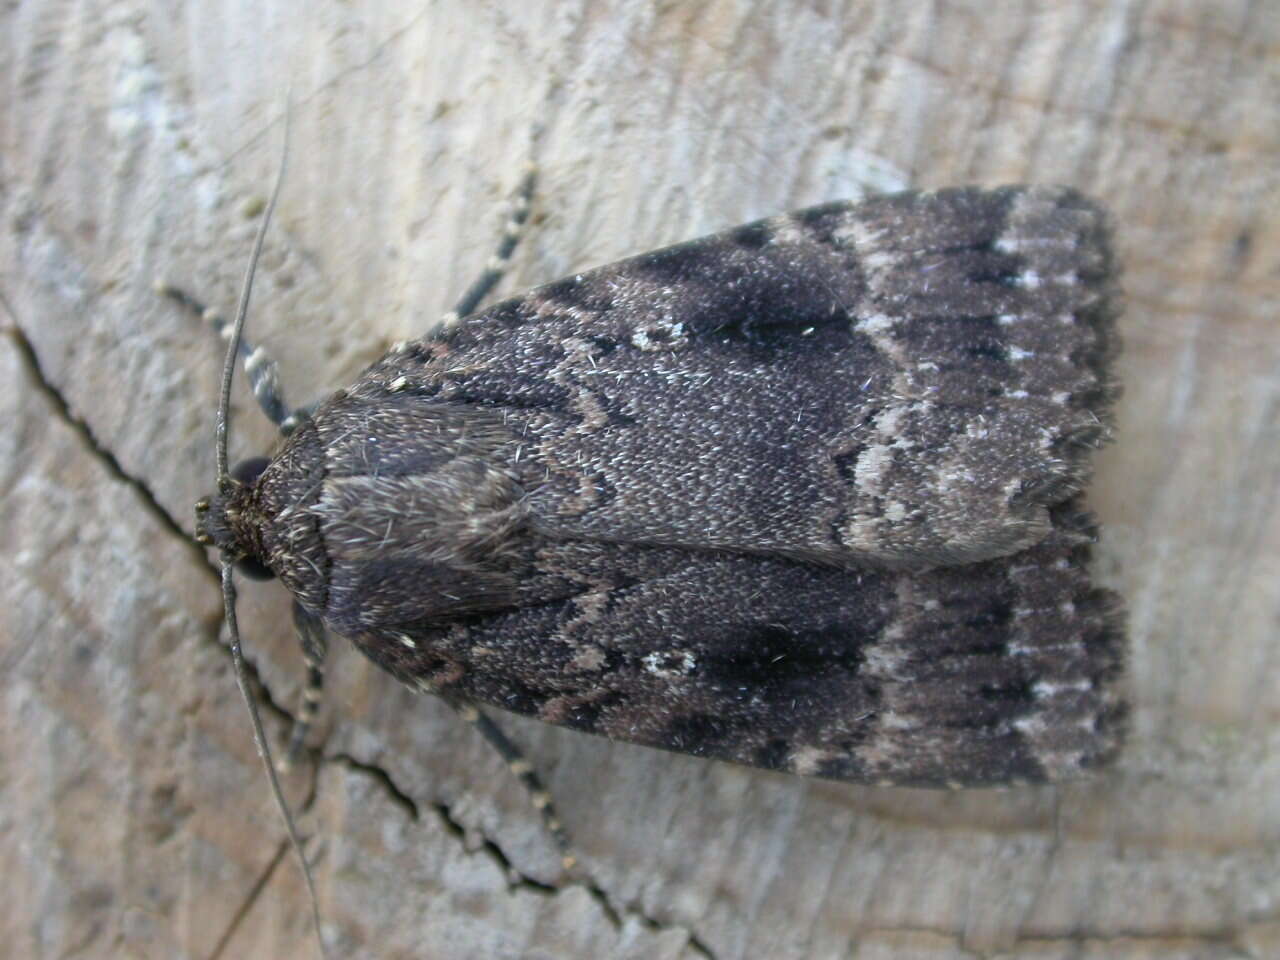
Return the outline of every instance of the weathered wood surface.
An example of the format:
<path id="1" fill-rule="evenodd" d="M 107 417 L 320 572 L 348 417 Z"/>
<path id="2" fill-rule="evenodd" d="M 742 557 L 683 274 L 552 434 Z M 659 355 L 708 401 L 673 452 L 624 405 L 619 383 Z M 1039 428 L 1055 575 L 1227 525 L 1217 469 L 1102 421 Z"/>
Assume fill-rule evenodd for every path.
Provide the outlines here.
<path id="1" fill-rule="evenodd" d="M 536 222 L 505 290 L 789 208 L 882 187 L 1034 181 L 1073 183 L 1113 210 L 1128 294 L 1118 442 L 1101 455 L 1092 502 L 1106 525 L 1097 568 L 1130 601 L 1134 734 L 1120 765 L 1105 778 L 1065 788 L 955 794 L 865 789 L 731 768 L 507 720 L 546 776 L 598 886 L 564 885 L 540 822 L 493 753 L 440 705 L 403 691 L 345 647 L 334 652 L 320 763 L 289 781 L 317 847 L 320 891 L 334 955 L 367 957 L 734 958 L 1256 958 L 1280 956 L 1280 669 L 1280 323 L 1280 7 L 1259 0 L 907 4 L 878 0 L 834 4 L 577 2 L 296 4 L 16 3 L 0 11 L 0 291 L 6 337 L 0 340 L 0 584 L 0 942 L 11 957 L 313 957 L 298 871 L 286 856 L 229 669 L 212 560 L 188 542 L 191 503 L 211 487 L 218 344 L 150 290 L 162 275 L 229 309 L 277 158 L 285 91 L 295 99 L 289 179 L 261 270 L 250 332 L 280 358 L 289 395 L 300 401 L 342 384 L 392 341 L 424 331 L 485 261 L 538 124 Z M 274 703 L 292 710 L 302 675 L 278 584 L 242 590 L 244 638 Z M 232 458 L 261 449 L 270 434 L 239 389 Z"/>

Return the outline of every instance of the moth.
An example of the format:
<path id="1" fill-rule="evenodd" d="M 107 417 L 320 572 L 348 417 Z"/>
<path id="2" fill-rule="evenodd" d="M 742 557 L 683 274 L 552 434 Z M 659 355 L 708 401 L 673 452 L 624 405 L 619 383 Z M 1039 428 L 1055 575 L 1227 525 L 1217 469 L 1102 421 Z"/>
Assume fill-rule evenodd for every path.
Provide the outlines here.
<path id="1" fill-rule="evenodd" d="M 1124 736 L 1124 629 L 1119 598 L 1091 581 L 1088 564 L 1097 526 L 1082 504 L 1092 452 L 1110 433 L 1119 292 L 1105 214 L 1071 188 L 1014 186 L 902 193 L 808 208 L 573 275 L 474 313 L 421 339 L 398 345 L 346 388 L 284 422 L 291 428 L 273 455 L 231 473 L 199 512 L 199 537 L 244 569 L 277 577 L 293 595 L 312 670 L 318 672 L 326 631 L 343 636 L 404 684 L 446 698 L 474 720 L 493 707 L 580 731 L 722 761 L 861 783 L 948 787 L 1060 780 L 1089 772 L 1114 757 Z"/>

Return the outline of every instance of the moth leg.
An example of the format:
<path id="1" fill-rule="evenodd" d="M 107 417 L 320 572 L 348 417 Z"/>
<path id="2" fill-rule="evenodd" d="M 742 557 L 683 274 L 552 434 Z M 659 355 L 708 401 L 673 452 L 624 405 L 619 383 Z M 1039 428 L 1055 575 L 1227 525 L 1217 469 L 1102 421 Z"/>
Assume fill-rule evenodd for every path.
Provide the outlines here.
<path id="1" fill-rule="evenodd" d="M 307 675 L 301 710 L 292 730 L 288 747 L 281 761 L 280 767 L 285 770 L 296 761 L 302 750 L 321 703 L 324 680 L 324 662 L 327 654 L 328 636 L 322 621 L 308 612 L 295 600 L 293 604 L 293 617 L 296 631 L 307 669 Z"/>
<path id="2" fill-rule="evenodd" d="M 297 411 L 291 411 L 284 400 L 279 381 L 277 363 L 260 347 L 255 347 L 242 337 L 237 351 L 253 394 L 265 416 L 287 436 L 297 423 Z M 157 285 L 157 292 L 168 297 L 209 323 L 223 340 L 229 339 L 233 325 L 232 321 L 179 288 L 163 283 Z"/>
<path id="3" fill-rule="evenodd" d="M 567 871 L 572 871 L 578 859 L 571 852 L 569 838 L 554 808 L 550 795 L 519 748 L 502 732 L 500 728 L 475 706 L 448 698 L 444 698 L 463 720 L 472 725 L 501 756 L 529 794 L 532 805 L 541 813 L 545 826 L 560 852 L 562 866 Z"/>
<path id="4" fill-rule="evenodd" d="M 527 223 L 536 176 L 536 167 L 530 165 L 510 202 L 510 214 L 504 229 L 502 238 L 496 251 L 490 258 L 483 271 L 449 313 L 445 314 L 441 321 L 441 326 L 446 327 L 472 313 L 484 298 L 490 293 L 505 271 Z"/>

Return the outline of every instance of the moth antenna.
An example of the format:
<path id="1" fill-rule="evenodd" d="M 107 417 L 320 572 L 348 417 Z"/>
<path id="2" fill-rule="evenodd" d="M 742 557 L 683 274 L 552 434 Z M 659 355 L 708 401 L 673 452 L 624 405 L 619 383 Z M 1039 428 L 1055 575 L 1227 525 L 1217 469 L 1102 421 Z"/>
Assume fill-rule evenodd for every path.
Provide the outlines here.
<path id="1" fill-rule="evenodd" d="M 233 563 L 224 553 L 221 560 L 221 584 L 235 677 L 250 716 L 255 744 L 266 771 L 272 793 L 285 825 L 308 889 L 315 932 L 322 957 L 328 956 L 323 937 L 318 899 L 312 874 L 291 812 L 279 782 L 256 702 L 249 688 L 236 617 L 236 593 L 233 575 Z M 257 231 L 242 287 L 224 364 L 216 426 L 217 481 L 220 492 L 226 493 L 233 482 L 228 470 L 228 424 L 231 386 L 254 278 L 268 226 L 280 193 L 287 164 L 291 118 L 291 95 L 286 100 L 283 143 L 276 177 L 268 203 Z"/>
<path id="2" fill-rule="evenodd" d="M 284 124 L 284 138 L 277 174 L 268 203 L 257 231 L 241 289 L 235 318 L 225 356 L 216 426 L 217 479 L 220 490 L 230 482 L 228 463 L 228 429 L 230 396 L 235 364 L 246 319 L 253 282 L 268 226 L 279 197 L 287 164 L 291 118 L 291 99 L 286 101 Z"/>

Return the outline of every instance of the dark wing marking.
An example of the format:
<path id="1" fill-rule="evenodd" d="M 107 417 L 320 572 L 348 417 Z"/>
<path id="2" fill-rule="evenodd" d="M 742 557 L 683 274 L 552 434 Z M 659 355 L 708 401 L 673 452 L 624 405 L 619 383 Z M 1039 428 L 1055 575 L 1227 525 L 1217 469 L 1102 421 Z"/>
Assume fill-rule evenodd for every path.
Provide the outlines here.
<path id="1" fill-rule="evenodd" d="M 1014 557 L 926 573 L 841 571 L 782 560 L 729 554 L 582 545 L 576 556 L 584 586 L 578 596 L 431 629 L 410 623 L 353 638 L 375 661 L 412 684 L 618 739 L 723 760 L 836 779 L 929 786 L 989 784 L 1064 779 L 1109 760 L 1121 741 L 1125 714 L 1117 684 L 1122 665 L 1122 631 L 1114 595 L 1091 586 L 1085 567 L 1092 530 L 1071 503 L 1053 512 L 1054 530 L 1042 543 Z"/>
<path id="2" fill-rule="evenodd" d="M 634 258 L 553 283 L 479 314 L 439 341 L 423 341 L 373 367 L 352 393 L 379 400 L 399 381 L 423 398 L 500 411 L 516 439 L 509 465 L 532 485 L 532 518 L 544 536 L 766 553 L 836 565 L 918 570 L 1009 555 L 1048 533 L 1047 508 L 1080 490 L 1088 477 L 1088 455 L 1105 431 L 1115 390 L 1109 374 L 1116 300 L 1104 217 L 1072 191 L 1050 187 L 992 190 L 960 189 L 817 207 Z"/>

